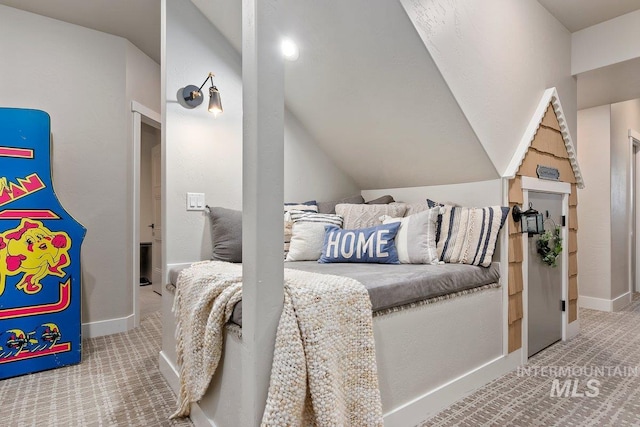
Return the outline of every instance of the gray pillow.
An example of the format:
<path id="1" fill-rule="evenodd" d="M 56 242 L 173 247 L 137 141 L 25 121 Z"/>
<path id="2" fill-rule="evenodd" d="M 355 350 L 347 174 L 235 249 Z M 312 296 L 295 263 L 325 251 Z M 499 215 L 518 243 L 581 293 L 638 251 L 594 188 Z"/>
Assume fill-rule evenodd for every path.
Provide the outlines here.
<path id="1" fill-rule="evenodd" d="M 325 214 L 336 214 L 335 208 L 337 204 L 364 204 L 364 198 L 360 195 L 355 196 L 348 197 L 337 201 L 320 202 L 317 204 L 318 208 L 318 213 Z"/>
<path id="2" fill-rule="evenodd" d="M 365 202 L 367 204 L 387 204 L 395 202 L 394 198 L 390 195 L 385 195 L 378 198 Z"/>
<path id="3" fill-rule="evenodd" d="M 212 258 L 214 260 L 238 263 L 242 262 L 242 211 L 235 210 L 218 207 L 211 207 L 209 211 L 213 251 Z"/>

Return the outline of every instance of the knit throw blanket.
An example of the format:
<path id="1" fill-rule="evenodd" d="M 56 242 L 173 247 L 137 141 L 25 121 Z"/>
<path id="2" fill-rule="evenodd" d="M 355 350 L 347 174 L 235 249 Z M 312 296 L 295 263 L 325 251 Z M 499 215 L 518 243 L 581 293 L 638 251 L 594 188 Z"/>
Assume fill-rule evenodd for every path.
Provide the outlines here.
<path id="1" fill-rule="evenodd" d="M 350 278 L 285 269 L 285 301 L 277 332 L 270 384 L 262 426 L 331 425 L 382 426 L 382 413 L 377 374 L 370 299 L 364 286 Z M 174 308 L 177 319 L 177 349 L 180 366 L 180 383 L 179 408 L 174 417 L 189 415 L 190 403 L 199 401 L 206 391 L 220 359 L 224 326 L 230 317 L 235 303 L 241 299 L 242 269 L 240 265 L 213 261 L 195 264 L 181 273 L 178 283 Z"/>

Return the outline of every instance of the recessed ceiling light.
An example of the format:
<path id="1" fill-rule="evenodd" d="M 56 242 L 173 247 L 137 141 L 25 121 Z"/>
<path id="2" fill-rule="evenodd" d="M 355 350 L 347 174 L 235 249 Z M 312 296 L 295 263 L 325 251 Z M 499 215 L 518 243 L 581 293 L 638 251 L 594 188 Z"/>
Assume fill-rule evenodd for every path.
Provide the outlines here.
<path id="1" fill-rule="evenodd" d="M 288 39 L 283 39 L 281 43 L 281 50 L 283 55 L 285 59 L 292 61 L 298 60 L 299 55 L 299 50 L 296 44 L 292 40 Z"/>

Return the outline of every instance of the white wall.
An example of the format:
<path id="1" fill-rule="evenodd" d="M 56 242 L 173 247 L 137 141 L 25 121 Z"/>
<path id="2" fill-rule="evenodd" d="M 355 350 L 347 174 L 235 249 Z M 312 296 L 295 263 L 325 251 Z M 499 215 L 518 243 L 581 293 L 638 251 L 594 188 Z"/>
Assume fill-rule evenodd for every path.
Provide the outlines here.
<path id="1" fill-rule="evenodd" d="M 211 252 L 209 225 L 205 213 L 185 211 L 186 192 L 205 192 L 208 205 L 241 209 L 242 193 L 242 102 L 241 60 L 238 53 L 190 1 L 166 0 L 166 49 L 165 53 L 166 77 L 165 149 L 166 167 L 166 263 L 176 263 L 210 258 Z M 285 127 L 285 199 L 293 201 L 308 199 L 328 200 L 359 193 L 359 189 L 349 177 L 331 162 L 324 152 L 317 147 L 313 139 L 292 115 L 287 113 Z M 210 71 L 215 73 L 215 85 L 220 89 L 224 111 L 216 120 L 207 112 L 204 105 L 192 110 L 183 107 L 177 103 L 177 92 L 187 84 L 200 85 Z M 207 101 L 206 86 L 203 90 Z"/>
<path id="2" fill-rule="evenodd" d="M 58 196 L 63 206 L 88 229 L 82 251 L 83 323 L 125 317 L 132 313 L 131 256 L 130 238 L 131 218 L 129 166 L 131 160 L 130 99 L 137 97 L 133 90 L 128 94 L 127 81 L 147 79 L 151 91 L 159 92 L 159 66 L 147 66 L 144 75 L 137 79 L 139 68 L 127 65 L 141 54 L 124 39 L 0 5 L 0 52 L 3 64 L 0 74 L 0 104 L 4 106 L 41 109 L 51 114 L 53 136 L 53 178 Z M 153 100 L 145 99 L 144 104 L 159 110 Z M 149 96 L 146 88 L 143 96 Z"/>
<path id="3" fill-rule="evenodd" d="M 574 75 L 640 57 L 640 45 L 637 40 L 640 23 L 640 10 L 638 10 L 592 26 L 576 32 L 571 35 L 572 40 L 571 71 Z"/>
<path id="4" fill-rule="evenodd" d="M 580 284 L 579 288 L 580 296 L 591 298 L 598 298 L 609 301 L 601 307 L 608 309 L 615 309 L 624 301 L 612 302 L 629 291 L 629 281 L 630 253 L 629 249 L 630 199 L 630 146 L 628 134 L 629 129 L 640 130 L 640 98 L 634 100 L 596 107 L 579 111 L 578 120 L 579 128 L 578 135 L 580 147 L 578 157 L 587 186 L 579 192 L 579 225 L 582 230 L 588 230 L 587 233 L 579 233 L 578 254 Z"/>
<path id="5" fill-rule="evenodd" d="M 610 168 L 611 154 L 610 143 L 611 109 L 610 104 L 578 111 L 578 127 L 577 138 L 580 149 L 576 153 L 586 184 L 585 188 L 578 191 L 578 225 L 585 232 L 578 233 L 578 252 L 579 292 L 580 296 L 605 299 L 611 299 L 611 179 Z"/>
<path id="6" fill-rule="evenodd" d="M 628 134 L 629 128 L 640 132 L 640 99 L 636 99 L 611 105 L 611 267 L 612 271 L 611 282 L 611 298 L 615 299 L 629 291 L 629 284 L 628 273 L 630 257 L 628 242 L 629 237 L 630 205 L 630 146 Z"/>
<path id="7" fill-rule="evenodd" d="M 447 0 L 400 0 L 407 12 L 463 111 L 499 173 L 505 170 L 530 120 L 545 89 L 556 86 L 561 100 L 571 134 L 576 134 L 576 81 L 571 75 L 571 35 L 554 17 L 535 0 L 504 0 L 482 1 Z"/>

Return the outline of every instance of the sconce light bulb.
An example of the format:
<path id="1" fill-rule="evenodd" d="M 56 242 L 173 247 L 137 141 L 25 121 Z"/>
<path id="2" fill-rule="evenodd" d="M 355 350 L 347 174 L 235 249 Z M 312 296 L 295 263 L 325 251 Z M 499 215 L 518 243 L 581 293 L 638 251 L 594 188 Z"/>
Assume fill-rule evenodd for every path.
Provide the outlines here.
<path id="1" fill-rule="evenodd" d="M 299 55 L 299 50 L 296 44 L 290 39 L 283 39 L 281 43 L 281 51 L 285 59 L 292 61 L 298 60 Z"/>
<path id="2" fill-rule="evenodd" d="M 217 118 L 218 115 L 223 112 L 221 101 L 220 94 L 217 87 L 213 86 L 209 89 L 210 97 L 208 111 L 214 115 Z"/>

